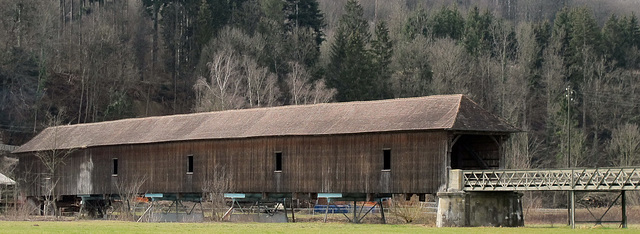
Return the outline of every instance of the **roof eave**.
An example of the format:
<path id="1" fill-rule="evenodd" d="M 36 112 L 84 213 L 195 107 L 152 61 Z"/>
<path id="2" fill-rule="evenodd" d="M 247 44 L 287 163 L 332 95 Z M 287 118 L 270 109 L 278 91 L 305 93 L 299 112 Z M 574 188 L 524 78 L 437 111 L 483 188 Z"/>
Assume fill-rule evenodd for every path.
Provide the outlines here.
<path id="1" fill-rule="evenodd" d="M 519 129 L 509 130 L 483 130 L 465 129 L 461 129 L 451 128 L 445 130 L 450 131 L 456 133 L 461 133 L 477 135 L 506 135 L 516 133 L 525 132 L 527 132 Z"/>

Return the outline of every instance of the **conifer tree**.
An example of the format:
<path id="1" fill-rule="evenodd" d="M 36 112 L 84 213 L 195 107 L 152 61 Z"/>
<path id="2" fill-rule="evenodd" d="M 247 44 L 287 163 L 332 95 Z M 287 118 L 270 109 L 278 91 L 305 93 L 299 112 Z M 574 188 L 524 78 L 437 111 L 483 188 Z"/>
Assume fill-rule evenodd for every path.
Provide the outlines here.
<path id="1" fill-rule="evenodd" d="M 461 38 L 463 34 L 465 21 L 455 5 L 452 9 L 444 7 L 436 13 L 431 21 L 432 29 L 432 34 L 434 38 L 443 38 L 448 37 L 457 40 Z"/>
<path id="2" fill-rule="evenodd" d="M 626 62 L 623 49 L 625 46 L 625 33 L 621 26 L 622 25 L 619 19 L 613 14 L 607 21 L 602 29 L 603 41 L 604 52 L 608 60 L 613 60 L 617 66 L 624 67 Z"/>
<path id="3" fill-rule="evenodd" d="M 640 28 L 638 20 L 634 13 L 632 15 L 629 22 L 629 28 L 631 32 L 631 37 L 634 38 L 634 45 L 640 47 Z"/>
<path id="4" fill-rule="evenodd" d="M 376 25 L 375 32 L 375 38 L 371 42 L 373 61 L 373 73 L 376 77 L 375 84 L 376 92 L 372 98 L 380 99 L 389 98 L 390 96 L 389 84 L 391 75 L 390 66 L 393 53 L 393 44 L 389 36 L 389 30 L 383 20 Z"/>
<path id="5" fill-rule="evenodd" d="M 345 6 L 345 13 L 340 18 L 336 34 L 331 49 L 330 61 L 328 71 L 329 71 L 327 79 L 329 87 L 337 89 L 337 101 L 369 100 L 375 97 L 373 89 L 373 79 L 371 75 L 371 60 L 367 49 L 367 45 L 370 39 L 370 35 L 368 31 L 368 24 L 366 20 L 363 16 L 363 9 L 357 1 L 353 0 L 349 0 Z"/>
<path id="6" fill-rule="evenodd" d="M 284 9 L 286 16 L 286 30 L 290 33 L 296 28 L 309 28 L 313 29 L 317 47 L 324 41 L 324 34 L 322 30 L 325 26 L 324 19 L 324 14 L 320 10 L 317 0 L 286 0 L 284 7 Z"/>
<path id="7" fill-rule="evenodd" d="M 571 19 L 571 37 L 569 41 L 570 48 L 572 51 L 571 63 L 581 65 L 585 55 L 585 51 L 589 49 L 596 53 L 600 52 L 600 34 L 598 28 L 597 22 L 596 22 L 592 12 L 586 8 L 579 8 L 572 11 L 570 15 Z"/>
<path id="8" fill-rule="evenodd" d="M 569 9 L 565 7 L 557 13 L 555 18 L 554 23 L 552 30 L 551 40 L 558 42 L 557 50 L 559 55 L 562 56 L 565 63 L 567 62 L 567 59 L 570 55 L 568 50 L 570 38 L 572 34 L 571 33 L 571 21 L 569 13 Z"/>
<path id="9" fill-rule="evenodd" d="M 197 37 L 196 41 L 201 49 L 210 39 L 213 35 L 213 25 L 212 19 L 213 19 L 211 10 L 207 0 L 202 0 L 198 10 L 196 31 L 197 29 Z"/>
<path id="10" fill-rule="evenodd" d="M 491 44 L 491 34 L 489 29 L 493 22 L 493 17 L 491 13 L 487 11 L 481 15 L 477 7 L 473 7 L 469 12 L 466 19 L 464 27 L 463 42 L 468 53 L 474 56 L 480 55 L 478 54 L 489 51 Z"/>
<path id="11" fill-rule="evenodd" d="M 430 34 L 430 30 L 429 19 L 427 13 L 424 9 L 419 9 L 411 14 L 411 15 L 407 17 L 406 21 L 402 29 L 402 32 L 406 39 L 410 40 L 414 40 L 418 35 L 429 36 Z"/>

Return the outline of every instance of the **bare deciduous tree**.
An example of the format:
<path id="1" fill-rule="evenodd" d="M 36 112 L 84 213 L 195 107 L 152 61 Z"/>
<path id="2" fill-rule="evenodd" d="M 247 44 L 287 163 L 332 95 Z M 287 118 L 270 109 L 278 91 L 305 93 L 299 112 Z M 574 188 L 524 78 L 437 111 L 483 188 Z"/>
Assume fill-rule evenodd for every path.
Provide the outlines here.
<path id="1" fill-rule="evenodd" d="M 216 53 L 213 57 L 211 62 L 207 63 L 209 77 L 199 77 L 194 86 L 196 93 L 196 101 L 195 112 L 201 112 L 217 110 L 236 109 L 241 108 L 244 103 L 241 96 L 242 80 L 240 76 L 238 68 L 240 64 L 236 54 L 229 48 L 225 48 Z"/>
<path id="2" fill-rule="evenodd" d="M 202 191 L 209 201 L 212 207 L 212 211 L 211 215 L 213 221 L 219 221 L 223 218 L 224 212 L 222 212 L 222 209 L 226 208 L 226 204 L 224 196 L 224 193 L 230 191 L 231 181 L 230 175 L 228 173 L 225 166 L 217 164 L 213 169 L 209 175 L 206 180 L 203 181 L 202 187 Z"/>
<path id="3" fill-rule="evenodd" d="M 470 82 L 465 75 L 465 71 L 467 71 L 467 55 L 463 47 L 457 44 L 453 39 L 447 38 L 436 39 L 427 47 L 427 51 L 429 51 L 429 63 L 432 69 L 433 75 L 431 86 L 435 94 L 470 93 L 468 92 Z"/>
<path id="4" fill-rule="evenodd" d="M 303 104 L 304 98 L 308 93 L 309 91 L 308 83 L 309 75 L 306 71 L 303 66 L 295 62 L 290 63 L 291 72 L 287 76 L 287 80 L 286 80 L 292 104 L 296 105 Z"/>
<path id="5" fill-rule="evenodd" d="M 249 108 L 258 107 L 274 106 L 278 104 L 278 99 L 280 95 L 280 92 L 277 85 L 277 79 L 275 74 L 269 72 L 267 68 L 261 67 L 251 58 L 245 57 L 243 61 L 244 73 L 244 77 L 246 80 L 246 93 L 244 94 Z"/>
<path id="6" fill-rule="evenodd" d="M 545 163 L 550 166 L 554 167 L 567 164 L 557 160 L 559 155 L 562 154 L 563 145 L 559 144 L 560 140 L 556 134 L 556 129 L 563 128 L 566 120 L 566 116 L 560 116 L 556 113 L 561 113 L 562 105 L 559 103 L 563 101 L 562 93 L 566 87 L 565 79 L 566 75 L 564 68 L 564 61 L 561 55 L 561 41 L 558 39 L 552 39 L 548 46 L 543 52 L 543 60 L 541 70 L 540 68 L 542 85 L 545 88 L 543 93 L 545 110 L 544 111 L 545 125 L 546 141 L 550 142 L 556 146 L 550 149 L 549 154 L 557 156 L 554 158 L 548 158 Z"/>
<path id="7" fill-rule="evenodd" d="M 9 157 L 9 153 L 4 151 L 0 151 L 0 173 L 10 177 L 13 176 L 13 172 L 17 164 L 18 160 L 18 159 L 13 157 Z M 1 134 L 0 135 L 0 144 L 3 144 L 3 138 Z"/>
<path id="8" fill-rule="evenodd" d="M 531 133 L 527 132 L 523 132 L 514 134 L 505 144 L 505 155 L 508 155 L 506 165 L 507 163 L 507 168 L 514 169 L 529 169 L 533 167 L 533 162 L 534 156 L 540 152 L 540 142 L 536 140 L 531 138 Z"/>
<path id="9" fill-rule="evenodd" d="M 224 48 L 216 53 L 213 57 L 212 61 L 207 64 L 208 70 L 208 77 L 199 77 L 193 87 L 196 92 L 196 104 L 194 109 L 198 112 L 258 107 L 271 106 L 279 105 L 278 100 L 280 96 L 280 92 L 277 85 L 277 79 L 275 75 L 269 72 L 267 68 L 259 66 L 252 58 L 245 56 L 242 58 L 230 48 Z"/>
<path id="10" fill-rule="evenodd" d="M 58 114 L 54 116 L 50 115 L 48 117 L 49 120 L 47 125 L 53 129 L 47 133 L 51 134 L 48 138 L 50 142 L 47 142 L 49 150 L 40 151 L 35 153 L 35 155 L 41 162 L 45 169 L 45 173 L 42 179 L 45 203 L 44 210 L 44 215 L 52 214 L 56 216 L 58 215 L 57 208 L 57 196 L 58 196 L 56 188 L 60 179 L 58 169 L 65 164 L 67 157 L 73 153 L 74 149 L 59 149 L 60 144 L 58 140 L 60 137 L 59 127 L 53 127 L 60 125 L 64 115 L 64 110 L 60 110 Z"/>
<path id="11" fill-rule="evenodd" d="M 324 103 L 332 101 L 336 93 L 336 89 L 330 89 L 325 86 L 324 80 L 320 79 L 313 83 L 310 82 L 311 76 L 307 71 L 304 66 L 296 62 L 291 62 L 290 65 L 291 72 L 287 75 L 287 79 L 286 81 L 291 100 L 290 101 L 292 105 L 309 104 Z"/>
<path id="12" fill-rule="evenodd" d="M 406 199 L 405 195 L 397 195 L 399 196 L 394 196 L 391 202 L 390 212 L 394 215 L 402 219 L 406 223 L 411 223 L 417 220 L 422 217 L 424 213 L 421 206 L 417 196 L 415 195 L 409 198 L 409 200 Z"/>
<path id="13" fill-rule="evenodd" d="M 431 68 L 429 62 L 429 51 L 425 50 L 431 40 L 419 34 L 415 39 L 409 42 L 402 43 L 398 43 L 394 50 L 394 58 L 392 62 L 392 65 L 394 72 L 391 77 L 392 92 L 394 97 L 410 97 L 428 95 L 432 94 L 434 90 L 430 87 L 431 81 Z"/>
<path id="14" fill-rule="evenodd" d="M 570 154 L 570 167 L 583 167 L 589 163 L 588 158 L 588 149 L 586 144 L 587 142 L 587 137 L 586 133 L 581 130 L 580 128 L 572 127 L 570 131 L 571 131 L 571 138 L 570 143 L 569 147 L 571 148 Z M 562 140 L 564 145 L 569 144 L 566 140 L 566 136 L 562 138 Z"/>
<path id="15" fill-rule="evenodd" d="M 123 181 L 119 181 L 115 183 L 116 189 L 122 203 L 118 208 L 120 213 L 119 219 L 133 221 L 135 217 L 135 208 L 138 202 L 139 202 L 138 198 L 142 192 L 141 189 L 144 184 L 147 180 L 148 176 L 137 174 Z"/>
<path id="16" fill-rule="evenodd" d="M 321 79 L 314 82 L 310 94 L 311 99 L 307 102 L 310 103 L 327 103 L 333 101 L 335 96 L 337 93 L 336 89 L 328 88 L 325 83 L 326 82 L 322 79 Z"/>
<path id="17" fill-rule="evenodd" d="M 621 166 L 633 166 L 640 162 L 640 130 L 638 129 L 638 125 L 632 123 L 629 123 L 618 126 L 612 132 L 612 137 L 609 143 L 608 149 L 611 155 L 611 159 L 614 165 Z"/>
<path id="18" fill-rule="evenodd" d="M 13 173 L 15 168 L 17 164 L 18 159 L 6 156 L 9 154 L 2 149 L 0 149 L 0 174 L 7 176 L 5 177 L 13 178 Z M 9 207 L 9 200 L 8 198 L 11 193 L 15 191 L 15 184 L 11 185 L 12 184 L 0 184 L 0 201 L 4 201 L 6 205 L 4 211 L 6 212 Z M 2 135 L 0 133 L 0 144 L 3 143 L 2 139 Z M 15 202 L 15 195 L 13 199 Z"/>

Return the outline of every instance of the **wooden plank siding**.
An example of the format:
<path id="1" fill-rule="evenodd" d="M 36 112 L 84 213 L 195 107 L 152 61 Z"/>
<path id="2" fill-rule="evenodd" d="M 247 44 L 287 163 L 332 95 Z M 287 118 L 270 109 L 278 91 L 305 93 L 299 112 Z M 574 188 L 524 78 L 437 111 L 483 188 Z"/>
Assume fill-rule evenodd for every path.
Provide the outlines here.
<path id="1" fill-rule="evenodd" d="M 202 184 L 211 176 L 216 165 L 224 166 L 231 177 L 231 192 L 256 193 L 315 193 L 326 192 L 349 193 L 435 193 L 444 182 L 444 170 L 450 135 L 447 131 L 435 131 L 416 131 L 307 136 L 289 136 L 187 141 L 91 147 L 74 151 L 56 173 L 61 178 L 57 186 L 59 195 L 94 194 L 117 194 L 116 183 L 146 177 L 146 181 L 139 192 L 156 193 L 202 193 Z M 34 172 L 44 170 L 33 153 L 21 153 L 18 169 L 26 186 L 25 190 L 28 196 L 43 195 L 42 186 L 36 181 Z M 383 171 L 383 149 L 391 149 L 391 171 Z M 275 172 L 275 152 L 282 152 L 282 172 Z M 187 155 L 193 155 L 193 174 L 187 174 Z M 112 176 L 112 158 L 118 158 L 118 176 Z M 81 173 L 90 174 L 90 182 L 82 179 Z"/>

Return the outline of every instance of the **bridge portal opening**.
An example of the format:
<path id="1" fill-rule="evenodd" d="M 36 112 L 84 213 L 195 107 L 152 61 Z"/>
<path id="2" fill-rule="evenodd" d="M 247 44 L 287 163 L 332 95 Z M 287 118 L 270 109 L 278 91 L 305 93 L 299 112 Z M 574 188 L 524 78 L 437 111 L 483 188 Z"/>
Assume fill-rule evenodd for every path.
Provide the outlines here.
<path id="1" fill-rule="evenodd" d="M 473 169 L 490 169 L 499 168 L 501 163 L 501 147 L 502 141 L 500 137 L 489 135 L 456 135 L 453 139 L 451 151 L 451 169 L 462 169 L 466 170 Z"/>

